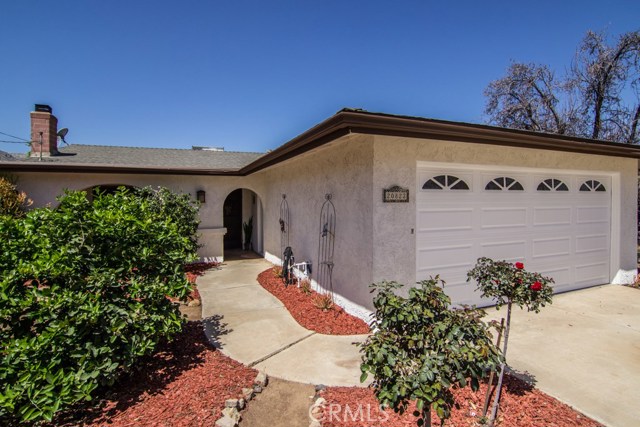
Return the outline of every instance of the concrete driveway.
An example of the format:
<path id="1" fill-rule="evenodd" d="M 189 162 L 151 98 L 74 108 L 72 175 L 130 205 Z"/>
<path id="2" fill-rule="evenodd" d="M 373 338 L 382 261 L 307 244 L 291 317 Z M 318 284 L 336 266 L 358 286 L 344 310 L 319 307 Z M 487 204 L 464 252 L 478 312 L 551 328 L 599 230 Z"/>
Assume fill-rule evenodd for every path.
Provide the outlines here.
<path id="1" fill-rule="evenodd" d="M 607 285 L 554 296 L 553 304 L 544 308 L 538 314 L 516 309 L 512 315 L 512 324 L 507 355 L 508 363 L 515 371 L 531 376 L 537 388 L 555 397 L 605 425 L 619 427 L 640 427 L 640 408 L 638 396 L 640 385 L 640 290 L 616 285 Z M 488 317 L 498 319 L 506 315 L 506 307 L 498 311 L 492 308 L 487 308 Z"/>

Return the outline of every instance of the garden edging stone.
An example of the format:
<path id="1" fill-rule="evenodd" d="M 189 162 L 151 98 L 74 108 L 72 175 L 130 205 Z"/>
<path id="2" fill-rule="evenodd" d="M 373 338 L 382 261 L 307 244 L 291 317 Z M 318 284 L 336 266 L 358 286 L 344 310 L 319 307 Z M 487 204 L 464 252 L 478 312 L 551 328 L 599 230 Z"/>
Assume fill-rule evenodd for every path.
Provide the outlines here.
<path id="1" fill-rule="evenodd" d="M 237 427 L 241 418 L 240 411 L 246 408 L 247 403 L 258 393 L 262 392 L 262 389 L 268 385 L 268 376 L 263 372 L 258 372 L 253 382 L 253 389 L 247 388 L 243 388 L 242 393 L 243 397 L 239 398 L 229 399 L 225 400 L 225 407 L 222 411 L 222 416 L 215 423 L 215 427 Z"/>

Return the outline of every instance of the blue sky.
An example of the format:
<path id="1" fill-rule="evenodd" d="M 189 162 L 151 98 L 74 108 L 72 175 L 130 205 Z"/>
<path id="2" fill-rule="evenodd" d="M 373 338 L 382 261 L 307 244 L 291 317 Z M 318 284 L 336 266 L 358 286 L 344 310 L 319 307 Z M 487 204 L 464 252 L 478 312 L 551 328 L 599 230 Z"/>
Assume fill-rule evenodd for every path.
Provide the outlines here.
<path id="1" fill-rule="evenodd" d="M 547 63 L 560 74 L 569 66 L 577 46 L 588 29 L 607 30 L 612 36 L 640 29 L 640 2 L 622 0 L 486 1 L 406 1 L 348 0 L 246 1 L 189 0 L 31 1 L 3 0 L 0 6 L 0 131 L 29 139 L 29 114 L 35 103 L 50 103 L 61 127 L 70 128 L 67 139 L 70 143 L 185 148 L 195 145 L 223 146 L 230 151 L 265 151 L 278 146 L 345 107 L 466 122 L 483 122 L 484 89 L 490 81 L 501 77 L 511 61 Z M 0 143 L 0 150 L 12 152 L 27 151 L 26 145 Z"/>

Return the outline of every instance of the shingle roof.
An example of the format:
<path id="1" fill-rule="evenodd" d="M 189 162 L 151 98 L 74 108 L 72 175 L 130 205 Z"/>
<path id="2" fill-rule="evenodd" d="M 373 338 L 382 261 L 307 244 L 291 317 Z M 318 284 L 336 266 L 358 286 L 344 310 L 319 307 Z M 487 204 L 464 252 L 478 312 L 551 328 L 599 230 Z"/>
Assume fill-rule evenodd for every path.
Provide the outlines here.
<path id="1" fill-rule="evenodd" d="M 256 153 L 196 150 L 84 145 L 74 145 L 60 148 L 61 155 L 45 158 L 40 162 L 38 157 L 24 158 L 0 159 L 0 168 L 12 171 L 34 171 L 132 173 L 190 175 L 231 175 L 242 176 L 251 174 L 299 155 L 349 134 L 383 135 L 410 138 L 433 139 L 460 142 L 579 153 L 640 159 L 640 147 L 624 144 L 559 135 L 495 127 L 491 126 L 371 112 L 354 109 L 344 109 L 329 118 L 268 153 Z"/>
<path id="2" fill-rule="evenodd" d="M 89 145 L 74 144 L 59 148 L 60 155 L 42 158 L 42 162 L 62 164 L 72 164 L 118 166 L 169 168 L 219 170 L 237 170 L 249 164 L 263 155 L 263 153 L 178 149 L 132 147 Z M 27 162 L 40 162 L 38 155 L 31 157 L 26 157 L 19 159 L 0 159 Z"/>
<path id="3" fill-rule="evenodd" d="M 2 151 L 0 151 L 0 161 L 10 161 L 17 160 L 12 155 L 6 152 Z"/>

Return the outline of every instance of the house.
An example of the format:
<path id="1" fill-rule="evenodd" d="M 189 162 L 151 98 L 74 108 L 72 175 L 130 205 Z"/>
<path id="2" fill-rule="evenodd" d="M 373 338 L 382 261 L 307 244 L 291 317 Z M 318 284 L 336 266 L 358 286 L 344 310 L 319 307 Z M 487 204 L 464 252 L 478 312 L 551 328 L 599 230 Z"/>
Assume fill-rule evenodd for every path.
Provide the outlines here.
<path id="1" fill-rule="evenodd" d="M 224 257 L 225 252 L 242 244 L 242 222 L 254 218 L 253 249 L 271 262 L 280 262 L 285 247 L 291 246 L 297 261 L 310 261 L 313 279 L 323 288 L 334 290 L 338 302 L 354 314 L 365 315 L 372 307 L 368 284 L 385 279 L 411 283 L 439 273 L 446 282 L 445 290 L 456 303 L 482 303 L 472 284 L 466 282 L 466 273 L 480 256 L 526 262 L 527 269 L 554 277 L 557 292 L 608 283 L 629 283 L 636 274 L 638 147 L 593 140 L 462 123 L 345 109 L 267 154 L 201 149 L 183 150 L 77 145 L 58 147 L 56 120 L 50 109 L 39 107 L 32 115 L 32 149 L 30 157 L 21 159 L 0 158 L 0 169 L 18 176 L 20 189 L 26 191 L 38 206 L 53 204 L 63 189 L 91 189 L 97 186 L 129 185 L 134 186 L 159 185 L 205 198 L 200 210 L 201 257 Z"/>

